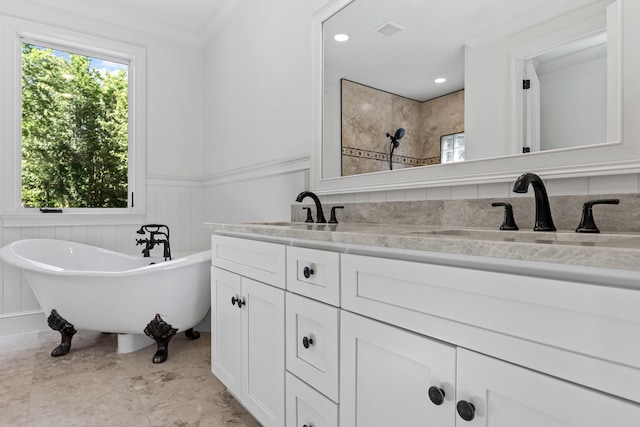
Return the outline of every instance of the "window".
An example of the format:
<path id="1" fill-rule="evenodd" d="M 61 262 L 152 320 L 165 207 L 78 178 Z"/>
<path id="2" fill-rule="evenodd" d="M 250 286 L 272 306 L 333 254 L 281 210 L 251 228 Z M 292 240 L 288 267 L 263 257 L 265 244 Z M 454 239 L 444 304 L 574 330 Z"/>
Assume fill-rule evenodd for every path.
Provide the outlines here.
<path id="1" fill-rule="evenodd" d="M 3 83 L 0 100 L 4 105 L 2 117 L 9 132 L 3 142 L 6 153 L 13 153 L 4 163 L 5 192 L 2 209 L 3 215 L 39 212 L 37 208 L 61 208 L 63 212 L 95 214 L 131 214 L 143 212 L 145 200 L 144 189 L 145 108 L 144 99 L 145 52 L 141 48 L 105 39 L 11 18 L 1 17 L 13 37 L 5 37 L 0 78 Z"/>
<path id="2" fill-rule="evenodd" d="M 128 204 L 128 61 L 102 59 L 52 47 L 35 44 L 23 39 L 21 45 L 22 50 L 21 73 L 22 84 L 21 91 L 21 206 L 26 207 L 75 208 L 127 208 Z"/>
<path id="3" fill-rule="evenodd" d="M 441 164 L 465 161 L 465 141 L 464 132 L 451 134 L 441 136 L 440 140 L 441 144 Z"/>

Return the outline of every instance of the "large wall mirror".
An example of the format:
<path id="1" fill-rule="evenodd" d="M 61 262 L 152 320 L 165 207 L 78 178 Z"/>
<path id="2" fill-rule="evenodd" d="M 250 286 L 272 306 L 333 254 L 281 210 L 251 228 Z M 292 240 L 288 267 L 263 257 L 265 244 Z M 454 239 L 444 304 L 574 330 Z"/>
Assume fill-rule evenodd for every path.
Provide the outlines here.
<path id="1" fill-rule="evenodd" d="M 328 0 L 314 14 L 313 34 L 314 148 L 312 152 L 311 187 L 321 194 L 505 181 L 528 169 L 549 178 L 605 173 L 637 172 L 640 161 L 640 137 L 635 121 L 624 113 L 638 110 L 638 88 L 629 73 L 640 73 L 639 54 L 623 41 L 634 35 L 640 19 L 640 6 L 628 0 L 494 0 L 488 3 L 470 0 Z"/>

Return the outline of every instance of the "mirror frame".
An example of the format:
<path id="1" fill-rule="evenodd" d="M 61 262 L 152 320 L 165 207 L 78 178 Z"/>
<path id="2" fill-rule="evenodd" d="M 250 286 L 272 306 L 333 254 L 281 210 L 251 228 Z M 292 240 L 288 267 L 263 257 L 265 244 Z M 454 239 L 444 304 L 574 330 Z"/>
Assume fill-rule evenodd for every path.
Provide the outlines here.
<path id="1" fill-rule="evenodd" d="M 324 75 L 323 46 L 323 22 L 355 0 L 326 0 L 319 5 L 313 13 L 312 26 L 312 137 L 310 189 L 318 194 L 335 194 L 479 184 L 511 182 L 522 173 L 528 171 L 537 173 L 544 179 L 554 179 L 636 173 L 640 173 L 640 82 L 634 77 L 640 70 L 640 51 L 624 40 L 640 40 L 640 1 L 620 0 L 619 17 L 621 43 L 619 75 L 619 93 L 618 102 L 620 114 L 619 127 L 620 141 L 580 147 L 513 155 L 448 164 L 427 166 L 340 177 L 322 177 L 323 142 L 323 97 Z"/>

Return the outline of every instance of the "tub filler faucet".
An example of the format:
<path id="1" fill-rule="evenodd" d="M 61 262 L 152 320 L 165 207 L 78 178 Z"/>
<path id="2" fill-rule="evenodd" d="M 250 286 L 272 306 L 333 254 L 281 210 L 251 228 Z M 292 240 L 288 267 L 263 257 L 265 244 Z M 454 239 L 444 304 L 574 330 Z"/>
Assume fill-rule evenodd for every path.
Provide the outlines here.
<path id="1" fill-rule="evenodd" d="M 145 245 L 145 248 L 141 251 L 144 257 L 150 257 L 150 251 L 157 245 L 163 244 L 163 255 L 165 260 L 171 260 L 171 254 L 169 238 L 169 230 L 168 226 L 160 224 L 148 224 L 146 225 L 142 225 L 135 233 L 142 235 L 149 233 L 149 238 L 144 238 L 136 239 L 136 245 Z"/>

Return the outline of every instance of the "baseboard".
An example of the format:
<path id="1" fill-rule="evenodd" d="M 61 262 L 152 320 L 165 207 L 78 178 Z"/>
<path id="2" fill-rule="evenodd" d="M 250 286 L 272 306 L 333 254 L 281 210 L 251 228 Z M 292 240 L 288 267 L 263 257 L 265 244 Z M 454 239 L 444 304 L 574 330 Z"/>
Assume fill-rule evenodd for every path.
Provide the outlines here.
<path id="1" fill-rule="evenodd" d="M 14 335 L 46 330 L 49 329 L 47 323 L 45 314 L 41 311 L 30 311 L 28 312 L 13 313 L 5 315 L 0 315 L 0 336 Z"/>

